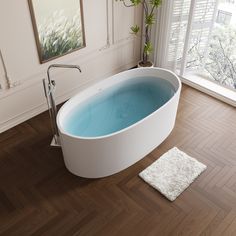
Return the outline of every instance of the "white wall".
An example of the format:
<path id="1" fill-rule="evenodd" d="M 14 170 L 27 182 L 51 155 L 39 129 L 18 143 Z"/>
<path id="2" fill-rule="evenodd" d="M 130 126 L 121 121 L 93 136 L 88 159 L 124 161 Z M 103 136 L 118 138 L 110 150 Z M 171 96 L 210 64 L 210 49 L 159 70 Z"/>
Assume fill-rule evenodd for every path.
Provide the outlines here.
<path id="1" fill-rule="evenodd" d="M 82 70 L 81 75 L 76 71 L 59 69 L 52 74 L 57 83 L 56 98 L 57 103 L 61 103 L 79 91 L 98 81 L 118 72 L 136 65 L 140 55 L 140 40 L 133 37 L 130 33 L 130 26 L 137 22 L 141 22 L 141 14 L 140 9 L 132 8 L 124 8 L 122 3 L 111 0 L 83 0 L 84 12 L 84 18 L 86 42 L 86 47 L 73 53 L 44 64 L 39 63 L 36 45 L 34 37 L 30 14 L 27 0 L 9 0 L 0 2 L 0 47 L 11 83 L 12 88 L 7 88 L 6 80 L 2 62 L 0 59 L 0 84 L 2 89 L 0 91 L 0 133 L 38 114 L 47 109 L 46 103 L 43 91 L 42 79 L 46 77 L 46 70 L 49 65 L 53 63 L 67 63 L 80 65 Z M 107 46 L 107 26 L 109 36 L 110 46 Z"/>

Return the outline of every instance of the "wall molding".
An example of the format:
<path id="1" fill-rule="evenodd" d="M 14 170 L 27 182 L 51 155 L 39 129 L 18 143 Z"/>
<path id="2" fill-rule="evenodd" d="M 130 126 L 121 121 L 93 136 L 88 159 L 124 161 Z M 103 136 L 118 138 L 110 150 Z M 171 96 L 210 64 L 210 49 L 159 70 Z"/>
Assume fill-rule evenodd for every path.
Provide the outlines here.
<path id="1" fill-rule="evenodd" d="M 131 35 L 115 42 L 114 34 L 115 28 L 115 23 L 114 8 L 115 0 L 110 1 L 106 0 L 106 11 L 107 17 L 106 21 L 107 27 L 107 39 L 106 43 L 102 48 L 98 48 L 87 51 L 79 62 L 80 66 L 84 65 L 91 60 L 95 59 L 98 55 L 98 51 L 100 53 L 109 52 L 123 46 L 128 43 L 133 42 L 135 46 L 137 38 Z M 0 58 L 2 62 L 5 73 L 5 78 L 9 80 L 5 82 L 7 86 L 1 90 L 0 95 L 0 100 L 5 98 L 30 87 L 38 83 L 41 83 L 41 80 L 46 77 L 46 72 L 47 66 L 51 63 L 43 64 L 41 69 L 39 69 L 36 73 L 32 73 L 29 75 L 17 78 L 17 81 L 13 82 L 9 78 L 3 57 L 1 58 L 1 50 L 0 52 Z M 78 63 L 78 57 L 76 54 L 73 58 L 66 61 L 64 59 L 63 63 L 73 64 Z M 138 21 L 138 9 L 134 7 L 134 22 Z M 61 58 L 55 59 L 55 63 L 60 63 Z M 109 13 L 109 12 L 111 12 L 111 17 Z M 113 22 L 110 24 L 109 22 Z"/>
<path id="2" fill-rule="evenodd" d="M 25 121 L 47 110 L 48 110 L 47 104 L 45 98 L 45 102 L 41 103 L 34 107 L 23 112 L 22 113 L 10 118 L 7 120 L 0 122 L 0 133 L 1 133 Z M 96 79 L 92 79 L 94 80 L 88 80 L 84 83 L 57 96 L 56 97 L 57 104 L 60 104 L 67 100 L 79 92 L 93 84 L 99 80 Z M 126 69 L 128 69 L 132 67 L 136 64 L 136 61 L 132 61 L 127 64 L 123 65 L 122 66 L 111 71 L 107 74 L 107 73 L 102 75 L 101 77 L 106 78 L 114 74 L 118 73 Z"/>
<path id="3" fill-rule="evenodd" d="M 118 43 L 118 44 L 128 40 L 136 38 L 132 35 L 131 35 L 120 40 L 115 41 L 115 13 L 114 15 L 115 9 L 115 0 L 112 0 L 111 3 L 109 0 L 106 0 L 106 18 L 107 35 L 107 39 L 106 43 L 103 47 L 99 49 L 101 51 L 110 48 L 110 46 Z M 135 7 L 133 8 L 134 12 L 134 23 L 138 21 L 138 9 Z M 109 12 L 111 12 L 111 17 L 109 13 Z M 109 1 L 110 3 L 109 5 Z M 111 21 L 111 25 L 110 23 Z"/>
<path id="4" fill-rule="evenodd" d="M 109 10 L 110 10 L 109 7 L 109 0 L 106 0 L 106 35 L 107 33 L 106 38 L 106 42 L 105 46 L 102 47 L 98 50 L 100 51 L 105 50 L 109 48 L 111 44 L 110 35 L 110 27 Z"/>
<path id="5" fill-rule="evenodd" d="M 45 78 L 46 74 L 46 69 L 43 69 L 38 72 L 31 75 L 27 78 L 21 80 L 21 83 L 17 86 L 10 88 L 12 89 L 7 89 L 3 90 L 0 94 L 0 100 L 12 95 L 16 93 L 18 93 L 33 86 L 35 86 L 35 84 L 41 83 L 43 78 Z M 128 40 L 119 42 L 119 43 L 110 46 L 109 49 L 102 52 L 98 49 L 93 50 L 90 54 L 78 63 L 76 62 L 78 62 L 77 58 L 74 57 L 74 58 L 65 62 L 65 63 L 72 64 L 78 64 L 82 67 L 80 68 L 83 69 L 83 67 L 88 61 L 93 60 L 99 57 L 98 51 L 104 55 L 111 52 L 116 50 L 130 43 L 134 43 L 134 38 L 129 38 Z M 60 72 L 55 72 L 55 75 L 61 74 L 61 70 Z"/>
<path id="6" fill-rule="evenodd" d="M 4 73 L 5 82 L 5 86 L 6 85 L 8 89 L 13 87 L 12 81 L 11 80 L 8 74 L 7 68 L 6 65 L 2 52 L 1 48 L 0 51 L 0 58 Z"/>
<path id="7" fill-rule="evenodd" d="M 114 32 L 115 24 L 114 13 L 114 9 L 115 5 L 114 7 L 115 1 L 116 0 L 112 0 L 112 44 L 116 43 L 115 42 L 115 30 Z"/>
<path id="8" fill-rule="evenodd" d="M 89 2 L 86 6 L 87 10 L 102 17 L 103 22 L 98 29 L 94 31 L 92 21 L 88 16 L 87 20 L 89 40 L 89 44 L 86 48 L 62 58 L 56 59 L 52 62 L 41 64 L 37 64 L 35 56 L 36 56 L 33 45 L 33 35 L 29 23 L 30 18 L 25 18 L 21 20 L 19 11 L 19 20 L 17 26 L 15 26 L 14 22 L 7 13 L 2 20 L 9 19 L 11 27 L 19 27 L 24 24 L 28 25 L 25 30 L 26 34 L 22 35 L 21 40 L 29 41 L 30 45 L 25 43 L 19 52 L 26 48 L 31 50 L 26 51 L 28 56 L 21 61 L 21 52 L 16 55 L 11 51 L 9 51 L 10 45 L 17 40 L 14 36 L 9 43 L 6 36 L 2 50 L 6 56 L 5 60 L 8 65 L 7 75 L 9 71 L 13 77 L 14 86 L 9 89 L 5 86 L 0 91 L 0 105 L 3 109 L 0 115 L 0 133 L 48 109 L 43 91 L 42 80 L 47 77 L 46 71 L 50 63 L 61 63 L 76 64 L 80 65 L 83 73 L 80 76 L 71 71 L 61 69 L 52 72 L 57 84 L 56 102 L 60 103 L 68 99 L 80 90 L 84 89 L 92 84 L 123 70 L 130 68 L 136 65 L 140 55 L 139 47 L 140 40 L 128 34 L 127 27 L 123 29 L 123 25 L 118 25 L 120 17 L 125 16 L 122 8 L 115 10 L 116 4 L 115 0 L 104 0 L 102 4 L 96 3 L 99 7 L 98 12 L 94 9 L 89 8 Z M 142 20 L 137 7 L 129 11 L 125 11 L 125 15 L 130 20 L 129 24 L 133 24 L 133 20 Z M 26 8 L 18 8 L 23 13 L 28 12 Z M 10 12 L 10 4 L 6 1 L 6 7 Z M 95 44 L 93 44 L 93 37 L 99 37 Z M 0 62 L 1 75 L 5 73 Z M 15 31 L 11 29 L 10 35 L 15 35 Z M 33 58 L 28 58 L 33 52 Z M 29 60 L 34 60 L 28 66 Z M 118 31 L 115 27 L 121 27 Z M 4 77 L 1 83 L 5 82 Z M 119 34 L 115 35 L 115 32 L 119 32 Z M 120 41 L 116 41 L 115 36 Z M 102 44 L 104 46 L 101 51 Z"/>

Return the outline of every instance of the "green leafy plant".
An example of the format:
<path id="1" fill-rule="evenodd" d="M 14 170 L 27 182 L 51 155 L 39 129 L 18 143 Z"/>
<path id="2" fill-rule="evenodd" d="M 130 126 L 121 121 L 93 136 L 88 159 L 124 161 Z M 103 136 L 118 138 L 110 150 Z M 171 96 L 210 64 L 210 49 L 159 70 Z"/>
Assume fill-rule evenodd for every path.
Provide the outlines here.
<path id="1" fill-rule="evenodd" d="M 115 0 L 123 2 L 124 6 L 127 7 L 133 7 L 137 6 L 142 5 L 144 11 L 144 15 L 145 19 L 144 18 L 145 25 L 143 30 L 144 42 L 144 46 L 142 56 L 142 60 L 140 64 L 143 66 L 149 66 L 150 64 L 149 57 L 153 50 L 150 37 L 151 37 L 151 32 L 152 26 L 155 22 L 155 16 L 154 12 L 161 4 L 162 0 L 128 0 L 129 2 L 128 4 L 125 0 Z M 131 30 L 134 35 L 138 35 L 140 31 L 140 27 L 137 25 L 131 27 Z"/>

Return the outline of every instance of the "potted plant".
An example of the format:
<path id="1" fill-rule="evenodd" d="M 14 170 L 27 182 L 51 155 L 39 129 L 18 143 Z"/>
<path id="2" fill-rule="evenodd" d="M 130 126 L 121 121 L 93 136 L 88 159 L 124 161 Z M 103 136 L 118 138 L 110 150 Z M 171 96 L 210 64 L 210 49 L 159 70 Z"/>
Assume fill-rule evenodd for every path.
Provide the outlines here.
<path id="1" fill-rule="evenodd" d="M 151 53 L 152 53 L 153 49 L 151 41 L 151 32 L 152 26 L 155 22 L 155 17 L 154 12 L 161 4 L 161 0 L 127 0 L 131 3 L 127 4 L 125 0 L 115 0 L 118 1 L 122 1 L 125 7 L 133 7 L 137 6 L 141 4 L 143 8 L 144 14 L 144 20 L 145 24 L 143 32 L 144 42 L 143 50 L 142 54 L 142 58 L 140 62 L 138 64 L 139 67 L 149 67 L 153 66 L 153 64 L 150 60 L 149 58 Z M 131 29 L 132 33 L 136 35 L 140 32 L 140 28 L 137 24 L 131 27 Z"/>

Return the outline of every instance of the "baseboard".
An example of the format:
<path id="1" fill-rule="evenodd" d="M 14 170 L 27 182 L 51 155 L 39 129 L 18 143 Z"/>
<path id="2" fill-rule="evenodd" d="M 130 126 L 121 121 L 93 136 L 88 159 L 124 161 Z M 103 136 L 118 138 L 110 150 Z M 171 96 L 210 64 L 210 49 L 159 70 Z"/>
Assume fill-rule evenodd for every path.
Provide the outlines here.
<path id="1" fill-rule="evenodd" d="M 232 106 L 236 107 L 236 101 L 233 100 L 216 92 L 215 92 L 212 90 L 191 81 L 185 78 L 181 77 L 181 81 L 185 84 L 198 90 L 211 96 L 215 98 Z"/>

